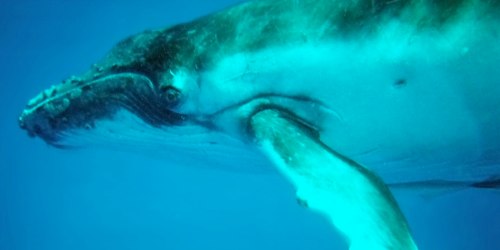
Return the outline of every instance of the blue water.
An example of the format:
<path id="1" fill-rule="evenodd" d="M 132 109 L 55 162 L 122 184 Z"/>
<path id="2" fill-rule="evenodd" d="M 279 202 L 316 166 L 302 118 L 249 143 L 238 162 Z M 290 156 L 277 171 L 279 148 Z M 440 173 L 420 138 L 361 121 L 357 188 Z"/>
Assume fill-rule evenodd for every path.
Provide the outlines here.
<path id="1" fill-rule="evenodd" d="M 131 1 L 112 1 L 12 0 L 2 0 L 0 4 L 0 139 L 0 250 L 119 249 L 346 249 L 346 245 L 324 219 L 297 205 L 290 185 L 278 175 L 211 170 L 207 168 L 170 166 L 167 160 L 148 156 L 94 149 L 78 151 L 63 151 L 48 147 L 41 140 L 28 138 L 17 126 L 17 117 L 27 101 L 41 90 L 73 74 L 84 71 L 118 41 L 131 34 L 188 20 L 232 4 L 237 1 L 225 0 L 208 1 L 202 0 L 166 1 L 153 0 Z M 420 249 L 478 249 L 491 250 L 500 249 L 500 194 L 468 190 L 426 200 L 414 194 L 397 195 L 401 206 L 408 219 Z"/>

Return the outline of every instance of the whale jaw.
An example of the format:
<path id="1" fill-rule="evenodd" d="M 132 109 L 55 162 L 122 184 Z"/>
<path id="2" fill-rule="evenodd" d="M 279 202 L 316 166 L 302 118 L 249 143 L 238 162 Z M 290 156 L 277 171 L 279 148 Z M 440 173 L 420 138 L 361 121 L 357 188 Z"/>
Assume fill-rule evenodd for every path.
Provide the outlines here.
<path id="1" fill-rule="evenodd" d="M 160 126 L 178 124 L 184 121 L 184 117 L 169 110 L 169 102 L 162 98 L 148 78 L 140 74 L 128 73 L 122 73 L 105 76 L 86 82 L 79 80 L 70 80 L 43 92 L 29 103 L 19 118 L 19 126 L 27 131 L 29 135 L 40 137 L 48 143 L 56 146 L 60 140 L 72 130 L 91 130 L 95 128 L 95 124 L 101 120 L 112 120 L 117 112 L 124 109 L 134 114 L 152 126 Z"/>

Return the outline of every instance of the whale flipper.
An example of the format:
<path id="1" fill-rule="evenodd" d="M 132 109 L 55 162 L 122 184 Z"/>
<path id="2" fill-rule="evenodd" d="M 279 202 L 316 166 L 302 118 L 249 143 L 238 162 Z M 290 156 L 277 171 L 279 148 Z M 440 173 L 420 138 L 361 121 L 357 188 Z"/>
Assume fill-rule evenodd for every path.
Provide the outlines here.
<path id="1" fill-rule="evenodd" d="M 351 250 L 372 249 L 417 249 L 408 228 L 407 223 L 395 200 L 386 185 L 375 175 L 360 165 L 332 150 L 300 123 L 289 118 L 293 116 L 276 109 L 265 109 L 254 114 L 250 119 L 250 130 L 260 148 L 273 162 L 280 172 L 290 180 L 297 190 L 297 198 L 300 203 L 321 214 L 325 215 L 338 230 L 348 238 Z"/>

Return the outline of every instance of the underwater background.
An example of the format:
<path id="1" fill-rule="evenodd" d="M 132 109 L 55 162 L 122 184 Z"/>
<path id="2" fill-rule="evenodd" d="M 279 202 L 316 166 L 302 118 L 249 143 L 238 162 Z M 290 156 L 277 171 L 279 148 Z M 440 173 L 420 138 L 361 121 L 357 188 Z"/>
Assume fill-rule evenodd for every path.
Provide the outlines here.
<path id="1" fill-rule="evenodd" d="M 234 162 L 235 170 L 220 169 L 215 166 L 180 166 L 169 164 L 168 158 L 160 156 L 161 151 L 150 154 L 111 151 L 106 149 L 60 150 L 48 146 L 39 139 L 31 139 L 17 126 L 17 118 L 27 101 L 42 90 L 72 75 L 85 71 L 121 39 L 149 28 L 158 28 L 189 20 L 235 4 L 236 0 L 167 0 L 117 1 L 1 0 L 0 5 L 0 171 L 0 250 L 81 249 L 347 249 L 346 244 L 325 219 L 298 205 L 294 196 L 294 190 L 284 179 L 272 170 L 244 170 L 237 167 L 243 163 Z M 500 193 L 481 190 L 464 190 L 425 199 L 417 193 L 397 193 L 396 196 L 408 220 L 420 249 L 473 249 L 500 250 Z"/>

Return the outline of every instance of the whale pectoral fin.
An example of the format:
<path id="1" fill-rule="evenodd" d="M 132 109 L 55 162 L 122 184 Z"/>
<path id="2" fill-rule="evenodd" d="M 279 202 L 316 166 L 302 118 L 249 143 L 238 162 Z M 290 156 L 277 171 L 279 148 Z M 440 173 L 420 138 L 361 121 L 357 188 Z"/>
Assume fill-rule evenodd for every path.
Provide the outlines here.
<path id="1" fill-rule="evenodd" d="M 271 159 L 280 172 L 290 180 L 297 190 L 297 198 L 300 203 L 329 218 L 332 224 L 346 237 L 350 244 L 350 249 L 417 249 L 410 233 L 405 219 L 390 191 L 382 181 L 372 173 L 355 162 L 337 153 L 324 144 L 299 122 L 295 120 L 285 111 L 274 109 L 264 109 L 254 114 L 249 120 L 249 128 L 261 150 Z"/>

